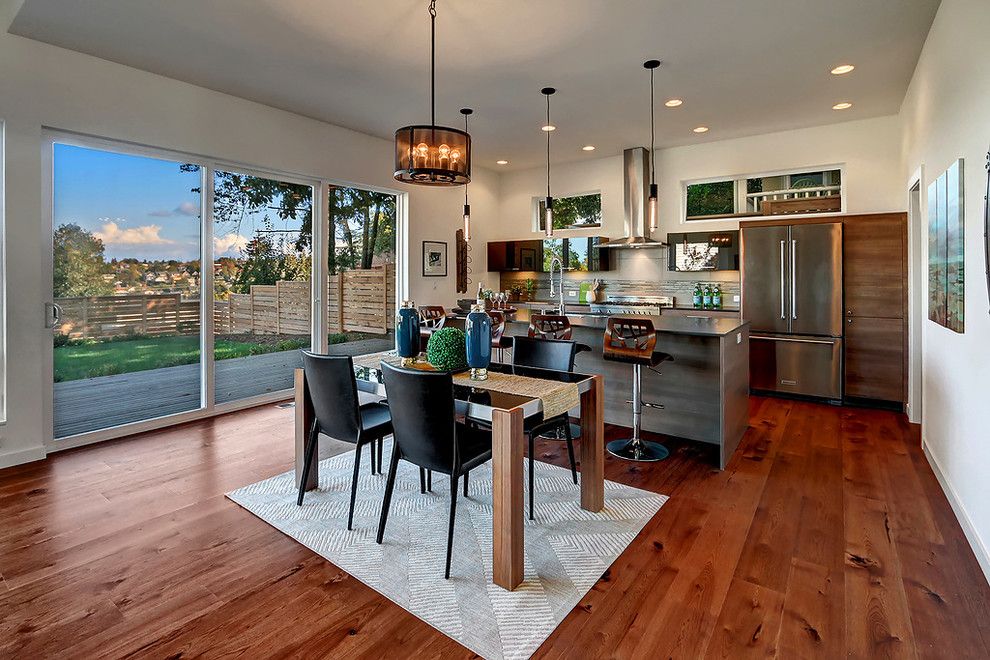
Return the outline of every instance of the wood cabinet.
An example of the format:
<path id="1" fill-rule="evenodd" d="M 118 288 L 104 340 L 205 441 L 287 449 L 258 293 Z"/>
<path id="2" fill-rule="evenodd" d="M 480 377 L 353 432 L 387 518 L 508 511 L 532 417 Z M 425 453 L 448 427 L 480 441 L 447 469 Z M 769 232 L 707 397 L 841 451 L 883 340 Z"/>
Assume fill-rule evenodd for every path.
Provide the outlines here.
<path id="1" fill-rule="evenodd" d="M 845 347 L 845 397 L 850 398 L 872 399 L 903 403 L 906 399 L 907 363 L 907 244 L 906 213 L 848 216 L 843 219 L 843 260 Z"/>

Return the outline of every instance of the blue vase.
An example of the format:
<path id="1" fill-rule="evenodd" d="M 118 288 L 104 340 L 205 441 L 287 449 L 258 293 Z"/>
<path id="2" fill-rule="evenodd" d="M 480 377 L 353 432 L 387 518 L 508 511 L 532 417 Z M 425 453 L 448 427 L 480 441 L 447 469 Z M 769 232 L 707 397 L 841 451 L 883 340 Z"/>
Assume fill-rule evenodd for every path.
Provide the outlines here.
<path id="1" fill-rule="evenodd" d="M 396 352 L 401 359 L 404 367 L 414 363 L 420 351 L 420 316 L 413 301 L 403 301 L 397 312 L 395 326 Z"/>
<path id="2" fill-rule="evenodd" d="M 474 380 L 484 380 L 488 378 L 487 370 L 491 360 L 491 319 L 481 303 L 473 305 L 470 312 L 467 316 L 465 324 L 467 362 L 470 369 L 470 378 Z"/>

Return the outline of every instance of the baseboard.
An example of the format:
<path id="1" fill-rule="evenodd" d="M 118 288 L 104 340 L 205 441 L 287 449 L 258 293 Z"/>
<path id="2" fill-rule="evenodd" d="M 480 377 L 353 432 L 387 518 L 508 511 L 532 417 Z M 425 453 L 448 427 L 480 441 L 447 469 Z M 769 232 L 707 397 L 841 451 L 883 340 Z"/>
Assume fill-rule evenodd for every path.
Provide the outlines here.
<path id="1" fill-rule="evenodd" d="M 4 453 L 0 453 L 0 469 L 11 467 L 39 460 L 45 459 L 47 455 L 44 447 L 34 447 L 32 448 L 12 451 Z"/>
<path id="2" fill-rule="evenodd" d="M 974 553 L 987 581 L 990 582 L 990 553 L 979 535 L 959 497 L 945 476 L 937 460 L 929 448 L 927 443 L 922 438 L 922 446 L 924 453 L 952 508 Z"/>

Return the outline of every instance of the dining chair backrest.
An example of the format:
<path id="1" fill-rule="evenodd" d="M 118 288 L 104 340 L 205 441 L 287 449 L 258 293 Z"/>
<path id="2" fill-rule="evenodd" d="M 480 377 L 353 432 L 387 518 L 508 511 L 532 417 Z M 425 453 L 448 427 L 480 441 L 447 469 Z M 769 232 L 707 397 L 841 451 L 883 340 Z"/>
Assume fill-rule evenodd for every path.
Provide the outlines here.
<path id="1" fill-rule="evenodd" d="M 316 354 L 302 350 L 303 362 L 307 384 L 317 420 L 322 432 L 338 440 L 357 442 L 361 430 L 359 402 L 352 358 L 348 356 L 333 356 Z"/>
<path id="2" fill-rule="evenodd" d="M 569 340 L 537 339 L 527 337 L 517 336 L 513 338 L 512 362 L 513 366 L 537 368 L 568 372 L 573 371 L 575 357 L 577 350 L 577 343 Z"/>
<path id="3" fill-rule="evenodd" d="M 488 310 L 487 312 L 491 319 L 491 336 L 492 344 L 497 346 L 499 343 L 505 331 L 505 314 L 498 310 Z"/>
<path id="4" fill-rule="evenodd" d="M 528 336 L 532 338 L 547 339 L 556 339 L 569 340 L 572 336 L 572 328 L 569 319 L 563 315 L 537 314 L 531 315 L 528 331 Z"/>
<path id="5" fill-rule="evenodd" d="M 446 320 L 446 310 L 441 306 L 420 306 L 419 312 L 423 322 L 427 327 L 435 330 L 443 327 Z"/>
<path id="6" fill-rule="evenodd" d="M 400 450 L 403 458 L 419 466 L 450 475 L 458 459 L 455 438 L 455 409 L 452 378 L 449 373 L 433 372 L 396 367 L 384 362 L 382 367 L 386 392 L 392 419 L 394 439 Z"/>

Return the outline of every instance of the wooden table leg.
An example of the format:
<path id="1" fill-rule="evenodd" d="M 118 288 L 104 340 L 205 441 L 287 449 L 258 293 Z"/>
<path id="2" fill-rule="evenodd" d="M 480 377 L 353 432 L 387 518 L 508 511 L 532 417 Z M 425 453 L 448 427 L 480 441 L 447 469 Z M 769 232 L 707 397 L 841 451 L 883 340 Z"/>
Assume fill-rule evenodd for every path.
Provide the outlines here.
<path id="1" fill-rule="evenodd" d="M 587 511 L 598 512 L 604 507 L 604 415 L 603 411 L 604 393 L 604 378 L 600 375 L 594 375 L 591 389 L 581 394 L 581 436 L 580 440 L 581 492 L 581 507 Z"/>
<path id="2" fill-rule="evenodd" d="M 294 416 L 295 472 L 295 478 L 296 488 L 300 485 L 304 464 L 305 450 L 309 434 L 315 415 L 303 369 L 299 368 L 294 370 L 294 397 L 295 401 Z M 311 490 L 317 487 L 319 480 L 319 459 L 317 451 L 316 459 L 311 467 L 305 490 Z"/>
<path id="3" fill-rule="evenodd" d="M 494 410 L 492 422 L 493 466 L 493 580 L 495 584 L 511 591 L 524 580 L 524 538 L 523 517 L 524 513 L 523 450 L 525 439 L 523 433 L 523 415 L 520 407 L 509 410 Z"/>

